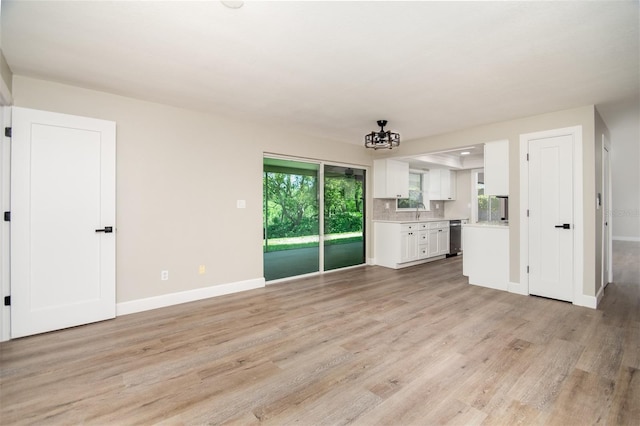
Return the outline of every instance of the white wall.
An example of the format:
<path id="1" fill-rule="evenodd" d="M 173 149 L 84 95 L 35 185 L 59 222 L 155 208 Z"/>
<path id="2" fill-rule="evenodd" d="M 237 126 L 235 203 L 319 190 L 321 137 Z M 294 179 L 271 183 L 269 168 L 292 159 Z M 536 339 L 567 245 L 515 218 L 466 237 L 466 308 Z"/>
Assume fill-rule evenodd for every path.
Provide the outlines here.
<path id="1" fill-rule="evenodd" d="M 612 208 L 610 213 L 612 224 L 613 238 L 619 240 L 640 241 L 640 102 L 637 97 L 622 103 L 616 104 L 607 108 L 599 108 L 610 132 L 611 152 Z"/>
<path id="2" fill-rule="evenodd" d="M 14 76 L 13 95 L 17 106 L 112 120 L 117 123 L 117 299 L 120 303 L 208 287 L 263 278 L 262 231 L 262 164 L 264 152 L 277 153 L 351 164 L 364 167 L 371 166 L 370 153 L 363 146 L 340 143 L 299 135 L 280 128 L 269 128 L 249 122 L 192 111 L 20 76 Z M 169 281 L 160 281 L 160 270 L 169 270 Z M 247 209 L 236 209 L 238 199 L 246 200 Z M 198 274 L 198 265 L 206 265 L 206 275 Z"/>

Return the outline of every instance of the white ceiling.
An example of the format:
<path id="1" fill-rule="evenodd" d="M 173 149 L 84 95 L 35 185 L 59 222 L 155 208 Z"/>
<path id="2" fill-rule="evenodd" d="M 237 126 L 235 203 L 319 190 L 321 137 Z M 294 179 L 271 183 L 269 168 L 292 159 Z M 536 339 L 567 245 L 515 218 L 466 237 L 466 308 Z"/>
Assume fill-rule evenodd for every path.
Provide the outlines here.
<path id="1" fill-rule="evenodd" d="M 200 110 L 289 126 L 303 132 L 345 142 L 362 143 L 364 134 L 377 128 L 375 120 L 389 119 L 388 129 L 400 132 L 404 141 L 477 125 L 591 104 L 607 106 L 639 95 L 639 1 L 506 2 L 246 2 L 241 9 L 229 9 L 218 1 L 178 2 L 129 1 L 121 2 L 2 1 L 2 50 L 14 73 Z"/>

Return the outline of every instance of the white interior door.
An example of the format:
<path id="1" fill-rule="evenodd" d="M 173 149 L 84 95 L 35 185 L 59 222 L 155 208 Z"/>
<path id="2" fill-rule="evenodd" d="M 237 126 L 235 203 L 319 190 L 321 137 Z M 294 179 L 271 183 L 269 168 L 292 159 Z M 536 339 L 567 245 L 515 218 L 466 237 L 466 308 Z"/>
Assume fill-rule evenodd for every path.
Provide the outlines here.
<path id="1" fill-rule="evenodd" d="M 12 121 L 11 190 L 11 336 L 14 338 L 89 323 L 115 317 L 115 122 L 13 107 Z"/>
<path id="2" fill-rule="evenodd" d="M 573 207 L 573 139 L 571 135 L 552 137 L 530 140 L 528 145 L 529 165 L 529 293 L 535 295 L 568 301 L 573 301 L 573 234 L 574 230 Z"/>

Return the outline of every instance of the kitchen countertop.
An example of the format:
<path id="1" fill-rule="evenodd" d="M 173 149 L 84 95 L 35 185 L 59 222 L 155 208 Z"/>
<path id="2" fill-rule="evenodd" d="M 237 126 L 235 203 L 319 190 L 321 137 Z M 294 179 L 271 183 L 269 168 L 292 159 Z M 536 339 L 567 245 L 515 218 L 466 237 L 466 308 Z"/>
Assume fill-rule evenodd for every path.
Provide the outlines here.
<path id="1" fill-rule="evenodd" d="M 439 218 L 432 218 L 416 219 L 394 220 L 373 220 L 373 222 L 384 223 L 406 224 L 409 223 L 433 222 L 443 221 L 460 220 L 468 220 L 468 218 L 458 217 L 441 217 Z"/>
<path id="2" fill-rule="evenodd" d="M 508 229 L 509 225 L 508 222 L 498 221 L 489 221 L 485 222 L 479 222 L 471 224 L 472 223 L 466 224 L 464 224 L 463 227 L 468 227 L 489 228 L 497 228 Z"/>

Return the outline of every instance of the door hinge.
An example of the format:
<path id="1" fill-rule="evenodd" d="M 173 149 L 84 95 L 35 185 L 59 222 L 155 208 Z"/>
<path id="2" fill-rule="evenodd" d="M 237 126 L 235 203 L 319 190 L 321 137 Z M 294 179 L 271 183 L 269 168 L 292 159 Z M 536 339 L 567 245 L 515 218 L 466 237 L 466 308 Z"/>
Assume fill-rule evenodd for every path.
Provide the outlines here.
<path id="1" fill-rule="evenodd" d="M 12 128 L 10 127 L 5 127 L 5 132 L 4 130 L 5 137 L 12 137 Z"/>
<path id="2" fill-rule="evenodd" d="M 4 211 L 4 220 L 5 222 L 9 222 L 11 219 L 11 213 L 10 211 L 6 211 L 5 213 Z"/>
<path id="3" fill-rule="evenodd" d="M 529 266 L 527 266 L 526 269 L 527 273 L 529 273 Z"/>
<path id="4" fill-rule="evenodd" d="M 11 296 L 5 296 L 4 299 L 4 306 L 11 306 Z"/>
<path id="5" fill-rule="evenodd" d="M 529 161 L 529 155 L 527 152 L 526 157 L 526 161 Z"/>
<path id="6" fill-rule="evenodd" d="M 529 209 L 527 209 L 526 214 L 528 218 L 529 216 Z"/>

